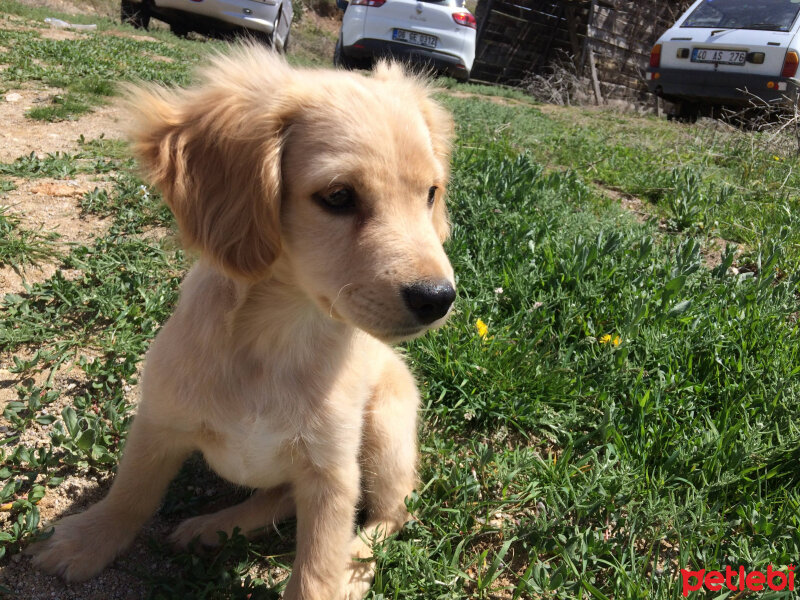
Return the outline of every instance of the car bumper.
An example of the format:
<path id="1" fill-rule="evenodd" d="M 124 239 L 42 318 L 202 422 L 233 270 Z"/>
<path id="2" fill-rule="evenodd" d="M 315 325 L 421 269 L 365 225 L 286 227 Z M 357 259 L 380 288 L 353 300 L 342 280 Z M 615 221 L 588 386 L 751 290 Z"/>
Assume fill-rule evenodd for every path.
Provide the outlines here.
<path id="1" fill-rule="evenodd" d="M 423 65 L 429 65 L 436 69 L 447 73 L 455 78 L 463 78 L 469 75 L 469 71 L 460 57 L 417 46 L 397 42 L 374 39 L 360 39 L 351 45 L 343 48 L 344 54 L 349 57 L 356 58 L 388 57 Z"/>
<path id="2" fill-rule="evenodd" d="M 179 0 L 156 0 L 155 5 L 150 11 L 157 17 L 165 17 L 168 22 L 173 21 L 190 23 L 199 31 L 211 30 L 223 28 L 243 28 L 271 34 L 274 28 L 274 22 L 280 7 L 277 0 L 256 1 L 252 0 L 206 0 L 196 3 L 191 3 L 191 11 L 185 10 L 186 3 Z"/>
<path id="3" fill-rule="evenodd" d="M 746 106 L 744 105 L 758 104 L 760 100 L 767 103 L 796 102 L 798 94 L 798 82 L 793 79 L 727 72 L 705 72 L 664 68 L 647 68 L 647 84 L 650 91 L 670 101 L 687 101 Z"/>

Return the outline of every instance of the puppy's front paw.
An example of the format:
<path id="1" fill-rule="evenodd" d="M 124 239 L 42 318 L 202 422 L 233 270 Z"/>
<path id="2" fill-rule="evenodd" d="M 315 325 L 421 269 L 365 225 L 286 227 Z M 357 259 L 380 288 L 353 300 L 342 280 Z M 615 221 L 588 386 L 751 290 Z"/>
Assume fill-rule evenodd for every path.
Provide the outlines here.
<path id="1" fill-rule="evenodd" d="M 219 546 L 220 542 L 218 531 L 226 531 L 226 527 L 215 519 L 216 514 L 209 514 L 187 519 L 180 523 L 169 538 L 172 545 L 181 550 L 188 549 L 192 541 L 196 539 L 202 547 L 207 547 L 211 548 Z"/>
<path id="2" fill-rule="evenodd" d="M 46 572 L 57 575 L 69 582 L 82 581 L 97 575 L 129 544 L 133 536 L 129 531 L 125 530 L 98 511 L 90 510 L 83 513 L 67 517 L 54 525 L 54 534 L 49 538 L 26 548 L 26 554 L 33 555 L 32 565 Z"/>
<path id="3" fill-rule="evenodd" d="M 357 536 L 352 541 L 350 545 L 350 554 L 351 558 L 347 565 L 343 587 L 344 591 L 344 600 L 363 600 L 372 586 L 375 572 L 375 560 L 370 546 L 363 537 Z"/>
<path id="4" fill-rule="evenodd" d="M 372 586 L 374 575 L 375 566 L 374 561 L 362 562 L 353 560 L 348 566 L 346 573 L 344 588 L 344 600 L 363 600 Z"/>

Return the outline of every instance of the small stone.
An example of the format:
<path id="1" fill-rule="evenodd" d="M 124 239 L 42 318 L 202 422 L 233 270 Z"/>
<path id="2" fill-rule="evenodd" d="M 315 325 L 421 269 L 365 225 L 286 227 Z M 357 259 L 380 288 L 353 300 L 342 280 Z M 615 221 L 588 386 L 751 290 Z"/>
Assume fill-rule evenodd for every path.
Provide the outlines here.
<path id="1" fill-rule="evenodd" d="M 5 100 L 10 103 L 14 103 L 19 102 L 22 98 L 21 94 L 17 93 L 9 93 L 5 95 Z"/>

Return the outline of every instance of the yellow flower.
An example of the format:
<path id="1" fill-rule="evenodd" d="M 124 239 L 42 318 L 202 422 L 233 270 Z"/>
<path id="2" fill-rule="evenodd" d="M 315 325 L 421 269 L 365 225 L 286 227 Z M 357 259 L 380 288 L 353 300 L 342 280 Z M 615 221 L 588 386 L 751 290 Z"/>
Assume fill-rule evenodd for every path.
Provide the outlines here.
<path id="1" fill-rule="evenodd" d="M 611 343 L 614 347 L 619 346 L 621 341 L 620 337 L 617 335 L 612 336 L 611 334 L 606 334 L 597 339 L 600 344 Z"/>
<path id="2" fill-rule="evenodd" d="M 489 329 L 487 324 L 483 320 L 479 319 L 476 322 L 475 326 L 478 332 L 479 336 L 483 339 L 487 339 Z"/>
<path id="3" fill-rule="evenodd" d="M 773 155 L 773 159 L 776 161 L 780 161 L 782 160 L 779 156 L 775 155 Z"/>

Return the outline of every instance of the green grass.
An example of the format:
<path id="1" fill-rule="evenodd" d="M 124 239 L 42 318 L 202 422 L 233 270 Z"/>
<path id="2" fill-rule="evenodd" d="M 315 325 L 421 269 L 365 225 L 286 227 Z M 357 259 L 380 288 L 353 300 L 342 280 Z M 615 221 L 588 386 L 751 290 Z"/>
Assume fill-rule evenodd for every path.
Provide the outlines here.
<path id="1" fill-rule="evenodd" d="M 373 599 L 681 598 L 679 569 L 784 566 L 800 562 L 800 426 L 796 415 L 800 386 L 798 163 L 785 146 L 769 145 L 765 136 L 697 124 L 691 126 L 604 111 L 496 103 L 480 97 L 491 94 L 522 101 L 516 92 L 443 82 L 439 86 L 479 95 L 468 97 L 438 96 L 454 112 L 459 134 L 449 195 L 454 234 L 446 246 L 458 277 L 459 300 L 447 326 L 404 346 L 422 389 L 420 489 L 407 501 L 416 519 L 380 549 Z M 61 261 L 76 277 L 60 273 L 20 294 L 6 295 L 0 306 L 0 353 L 18 354 L 11 368 L 24 380 L 3 413 L 8 424 L 0 451 L 0 504 L 13 503 L 0 538 L 0 562 L 19 551 L 39 525 L 38 501 L 69 474 L 110 475 L 117 463 L 134 408 L 127 394 L 150 341 L 172 310 L 188 261 L 170 235 L 155 244 L 141 235 L 155 227 L 174 228 L 157 192 L 139 182 L 124 142 L 80 139 L 76 153 L 24 157 L 0 166 L 0 176 L 25 178 L 104 174 L 114 183 L 108 191 L 91 191 L 80 200 L 81 211 L 111 220 L 109 231 L 89 246 L 75 246 Z M 153 598 L 277 598 L 284 584 L 249 574 L 255 564 L 270 570 L 288 568 L 293 558 L 293 523 L 268 538 L 249 542 L 236 534 L 212 555 L 173 554 L 161 537 L 150 541 L 157 568 L 136 571 Z M 135 55 L 95 66 L 96 58 L 153 47 L 88 35 L 76 53 L 31 34 L 5 31 L 14 82 L 51 81 L 68 75 L 77 87 L 135 76 L 183 84 L 204 43 L 158 41 L 159 54 L 175 57 L 179 66 L 155 64 L 149 72 Z M 161 515 L 176 520 L 201 513 L 211 501 L 186 491 L 204 471 L 196 459 L 182 471 L 165 500 Z M 82 371 L 87 381 L 62 412 L 47 408 L 66 393 L 51 376 L 33 380 L 34 373 L 52 374 L 67 364 Z M 641 224 L 608 196 L 610 188 L 641 196 L 656 217 Z M 735 242 L 714 264 L 706 264 L 703 251 L 716 236 Z M 49 427 L 49 441 L 40 449 L 20 443 L 21 436 L 33 426 Z M 484 337 L 476 325 L 479 320 L 489 325 Z"/>
<path id="2" fill-rule="evenodd" d="M 49 106 L 37 107 L 28 110 L 26 114 L 30 119 L 54 122 L 64 120 L 73 119 L 81 115 L 90 111 L 90 106 L 79 97 L 68 92 L 65 96 L 58 95 L 53 98 Z"/>
<path id="3" fill-rule="evenodd" d="M 705 121 L 692 125 L 675 124 L 649 117 L 624 116 L 609 110 L 583 109 L 555 109 L 545 113 L 536 107 L 495 105 L 466 98 L 442 97 L 468 135 L 481 140 L 490 139 L 511 145 L 515 150 L 527 150 L 542 164 L 551 169 L 572 169 L 586 181 L 634 195 L 649 203 L 648 211 L 665 220 L 670 231 L 688 231 L 708 239 L 718 237 L 739 244 L 752 261 L 759 249 L 776 239 L 783 239 L 785 254 L 781 263 L 782 268 L 790 268 L 800 260 L 800 175 L 797 156 L 790 138 L 761 133 L 735 131 L 726 126 Z"/>
<path id="4" fill-rule="evenodd" d="M 36 231 L 21 226 L 21 221 L 17 216 L 9 212 L 5 206 L 0 205 L 0 267 L 10 266 L 18 273 L 24 272 L 25 268 L 56 258 L 59 254 L 54 245 L 58 236 L 51 232 Z"/>

